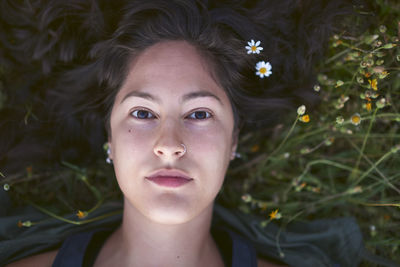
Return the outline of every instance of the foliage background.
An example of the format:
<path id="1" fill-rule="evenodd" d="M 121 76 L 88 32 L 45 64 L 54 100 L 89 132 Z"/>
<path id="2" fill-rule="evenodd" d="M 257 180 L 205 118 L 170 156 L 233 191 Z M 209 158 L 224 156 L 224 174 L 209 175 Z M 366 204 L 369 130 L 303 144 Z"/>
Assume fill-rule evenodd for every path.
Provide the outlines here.
<path id="1" fill-rule="evenodd" d="M 284 225 L 294 220 L 304 220 L 342 216 L 355 216 L 362 230 L 368 250 L 400 263 L 400 171 L 400 136 L 399 132 L 400 120 L 399 108 L 400 86 L 400 3 L 395 1 L 377 1 L 376 20 L 368 30 L 359 35 L 351 36 L 346 33 L 336 35 L 331 39 L 327 59 L 319 68 L 318 82 L 313 89 L 320 95 L 321 103 L 316 110 L 306 111 L 310 119 L 309 123 L 302 122 L 302 117 L 294 111 L 285 122 L 273 129 L 273 135 L 265 139 L 265 132 L 242 137 L 240 146 L 242 158 L 229 173 L 235 177 L 247 177 L 245 173 L 250 173 L 252 177 L 226 184 L 223 198 L 226 204 L 233 203 L 245 212 L 256 213 L 265 217 L 266 222 L 279 219 L 280 223 Z M 241 202 L 237 195 L 238 191 L 242 193 Z"/>
<path id="2" fill-rule="evenodd" d="M 311 90 L 320 95 L 321 103 L 316 110 L 307 110 L 300 116 L 295 110 L 272 129 L 263 129 L 241 137 L 239 145 L 240 157 L 234 161 L 228 173 L 226 182 L 217 201 L 228 207 L 238 208 L 244 212 L 262 216 L 266 225 L 272 220 L 283 226 L 293 221 L 354 215 L 363 233 L 367 249 L 373 253 L 391 259 L 400 264 L 400 135 L 399 131 L 400 123 L 399 105 L 400 93 L 400 3 L 396 0 L 380 0 L 376 2 L 375 20 L 372 26 L 360 34 L 352 35 L 347 31 L 332 37 L 326 59 L 318 68 L 318 83 Z M 102 161 L 83 169 L 64 161 L 62 170 L 44 172 L 35 170 L 35 166 L 27 166 L 20 174 L 6 177 L 0 173 L 3 189 L 10 192 L 14 202 L 24 205 L 29 203 L 49 215 L 70 223 L 81 224 L 87 223 L 86 216 L 107 201 L 121 200 L 121 196 L 113 175 L 112 168 Z M 0 82 L 0 108 L 7 105 L 7 97 Z M 31 227 L 39 222 L 24 221 L 15 223 L 21 227 Z M 64 214 L 76 213 L 76 221 L 66 220 Z M 310 121 L 306 122 L 304 115 L 309 115 Z M 33 115 L 27 111 L 26 119 Z M 5 76 L 6 70 L 0 69 Z"/>

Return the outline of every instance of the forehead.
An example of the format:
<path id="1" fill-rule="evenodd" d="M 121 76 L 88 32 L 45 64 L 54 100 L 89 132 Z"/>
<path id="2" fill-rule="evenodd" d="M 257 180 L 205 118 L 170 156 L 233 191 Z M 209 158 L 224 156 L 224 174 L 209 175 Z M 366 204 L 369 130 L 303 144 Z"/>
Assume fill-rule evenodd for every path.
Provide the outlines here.
<path id="1" fill-rule="evenodd" d="M 196 90 L 208 91 L 226 98 L 224 90 L 219 85 L 212 73 L 209 62 L 195 47 L 184 41 L 166 41 L 154 45 L 146 49 L 134 59 L 132 61 L 129 66 L 127 76 L 122 86 L 117 98 L 121 98 L 125 94 L 134 91 L 148 90 L 162 93 L 163 90 L 171 94 L 181 95 Z"/>

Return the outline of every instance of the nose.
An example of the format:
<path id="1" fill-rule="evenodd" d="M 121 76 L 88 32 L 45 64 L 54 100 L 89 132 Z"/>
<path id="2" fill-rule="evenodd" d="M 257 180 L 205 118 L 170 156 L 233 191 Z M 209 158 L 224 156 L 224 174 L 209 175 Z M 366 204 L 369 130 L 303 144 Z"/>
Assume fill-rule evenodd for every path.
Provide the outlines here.
<path id="1" fill-rule="evenodd" d="M 168 125 L 164 125 L 160 131 L 158 139 L 154 146 L 153 150 L 156 156 L 166 159 L 171 159 L 175 158 L 176 159 L 182 157 L 186 152 L 186 145 L 182 142 L 177 125 L 171 123 Z"/>

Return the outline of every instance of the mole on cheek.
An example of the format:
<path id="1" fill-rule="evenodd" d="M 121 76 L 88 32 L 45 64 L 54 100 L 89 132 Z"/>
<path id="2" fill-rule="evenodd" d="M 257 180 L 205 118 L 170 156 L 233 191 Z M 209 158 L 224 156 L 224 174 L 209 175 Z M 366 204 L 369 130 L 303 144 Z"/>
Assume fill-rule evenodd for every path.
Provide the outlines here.
<path id="1" fill-rule="evenodd" d="M 131 133 L 131 129 L 129 129 L 128 132 Z"/>

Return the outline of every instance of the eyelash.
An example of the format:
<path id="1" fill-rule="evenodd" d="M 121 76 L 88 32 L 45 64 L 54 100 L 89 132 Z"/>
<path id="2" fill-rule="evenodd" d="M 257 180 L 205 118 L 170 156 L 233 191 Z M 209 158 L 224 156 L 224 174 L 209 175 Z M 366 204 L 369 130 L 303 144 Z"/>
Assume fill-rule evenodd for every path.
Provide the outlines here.
<path id="1" fill-rule="evenodd" d="M 185 118 L 187 118 L 191 120 L 205 120 L 209 119 L 213 117 L 213 115 L 210 111 L 202 110 L 197 110 L 192 112 Z M 152 112 L 146 109 L 142 108 L 141 109 L 137 109 L 131 112 L 130 114 L 135 118 L 141 120 L 151 119 L 155 119 L 156 117 Z M 197 113 L 198 112 L 205 112 L 206 114 L 206 118 L 202 119 L 190 118 L 188 117 L 192 117 L 190 116 Z M 144 111 L 151 115 L 153 117 L 147 118 L 139 118 L 137 115 L 138 111 L 139 113 L 140 111 Z M 136 113 L 136 115 L 133 114 Z"/>

